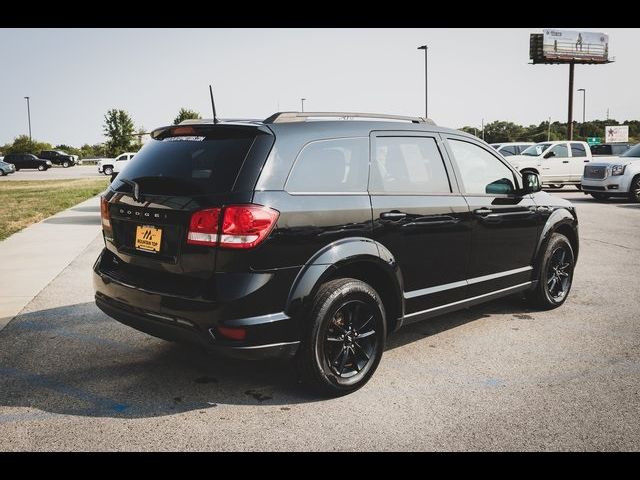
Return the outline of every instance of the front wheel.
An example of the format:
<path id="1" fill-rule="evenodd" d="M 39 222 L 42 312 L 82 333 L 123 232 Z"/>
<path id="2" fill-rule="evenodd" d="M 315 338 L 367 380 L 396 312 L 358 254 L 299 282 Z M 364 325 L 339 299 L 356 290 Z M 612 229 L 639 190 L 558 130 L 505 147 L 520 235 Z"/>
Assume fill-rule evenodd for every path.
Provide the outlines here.
<path id="1" fill-rule="evenodd" d="M 551 237 L 541 259 L 539 266 L 538 281 L 535 289 L 527 295 L 529 302 L 540 309 L 550 309 L 557 308 L 565 302 L 571 288 L 575 263 L 574 253 L 571 245 L 566 236 L 555 232 Z"/>
<path id="2" fill-rule="evenodd" d="M 45 171 L 46 169 L 47 168 L 43 165 L 39 165 L 37 169 L 40 171 Z"/>
<path id="3" fill-rule="evenodd" d="M 113 168 L 109 166 L 104 168 L 103 172 L 105 176 L 111 176 L 111 175 L 113 172 Z"/>
<path id="4" fill-rule="evenodd" d="M 638 176 L 634 177 L 630 184 L 629 197 L 630 200 L 636 202 L 640 202 L 640 175 L 636 175 Z"/>
<path id="5" fill-rule="evenodd" d="M 603 201 L 608 199 L 609 197 L 610 196 L 602 193 L 591 193 L 591 195 L 594 199 Z"/>
<path id="6" fill-rule="evenodd" d="M 375 371 L 382 357 L 386 336 L 386 327 L 384 307 L 377 292 L 370 285 L 355 279 L 345 278 L 330 281 L 322 286 L 315 297 L 309 320 L 310 324 L 296 357 L 296 362 L 303 382 L 319 393 L 329 396 L 338 396 L 350 393 L 365 385 Z"/>
<path id="7" fill-rule="evenodd" d="M 63 168 L 68 168 L 70 166 L 70 162 L 68 161 L 64 161 L 62 164 Z"/>
<path id="8" fill-rule="evenodd" d="M 3 171 L 5 170 L 0 170 L 0 176 L 4 176 L 7 174 Z"/>

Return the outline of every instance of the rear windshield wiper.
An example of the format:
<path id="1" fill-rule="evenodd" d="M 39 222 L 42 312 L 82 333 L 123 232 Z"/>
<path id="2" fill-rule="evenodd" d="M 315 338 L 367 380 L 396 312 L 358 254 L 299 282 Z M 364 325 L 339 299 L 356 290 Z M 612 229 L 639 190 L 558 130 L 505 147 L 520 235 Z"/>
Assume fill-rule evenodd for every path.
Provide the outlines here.
<path id="1" fill-rule="evenodd" d="M 140 187 L 138 183 L 134 181 L 131 180 L 118 178 L 120 181 L 128 185 L 132 188 L 133 194 L 133 198 L 136 202 L 143 203 L 144 201 L 143 197 L 140 192 Z"/>

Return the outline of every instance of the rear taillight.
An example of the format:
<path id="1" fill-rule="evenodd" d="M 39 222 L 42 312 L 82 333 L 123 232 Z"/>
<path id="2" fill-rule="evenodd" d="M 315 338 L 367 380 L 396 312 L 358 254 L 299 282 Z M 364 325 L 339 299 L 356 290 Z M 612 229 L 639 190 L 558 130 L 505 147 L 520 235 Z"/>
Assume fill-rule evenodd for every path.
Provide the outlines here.
<path id="1" fill-rule="evenodd" d="M 251 248 L 257 245 L 267 237 L 273 228 L 280 213 L 268 207 L 257 205 L 232 205 L 220 209 L 216 208 L 197 211 L 192 214 L 189 231 L 187 237 L 187 243 L 192 244 L 223 247 L 227 248 L 244 249 Z"/>
<path id="2" fill-rule="evenodd" d="M 101 195 L 100 201 L 101 219 L 102 225 L 104 230 L 111 231 L 111 226 L 109 210 L 109 204 L 105 197 Z"/>
<path id="3" fill-rule="evenodd" d="M 194 212 L 191 217 L 189 230 L 187 238 L 187 243 L 197 245 L 216 246 L 218 241 L 218 228 L 220 212 L 220 208 L 213 208 Z"/>

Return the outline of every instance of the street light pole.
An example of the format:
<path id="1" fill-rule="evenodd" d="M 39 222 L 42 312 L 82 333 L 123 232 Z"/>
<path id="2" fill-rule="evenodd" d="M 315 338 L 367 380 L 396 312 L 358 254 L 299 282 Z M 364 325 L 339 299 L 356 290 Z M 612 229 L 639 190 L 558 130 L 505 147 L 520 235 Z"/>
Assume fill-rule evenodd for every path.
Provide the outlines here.
<path id="1" fill-rule="evenodd" d="M 31 126 L 30 113 L 30 97 L 26 96 L 24 97 L 27 101 L 28 119 L 29 134 L 30 140 L 31 142 L 32 138 Z"/>
<path id="2" fill-rule="evenodd" d="M 548 122 L 548 137 L 547 141 L 550 141 L 550 131 L 551 121 L 551 117 L 549 117 Z"/>
<path id="3" fill-rule="evenodd" d="M 427 45 L 423 45 L 417 48 L 419 50 L 424 50 L 425 54 L 425 118 L 428 118 L 428 78 L 427 71 L 428 73 L 427 66 L 427 55 L 428 47 Z"/>
<path id="4" fill-rule="evenodd" d="M 307 99 L 305 98 L 301 98 L 301 112 L 304 112 L 304 101 Z"/>
<path id="5" fill-rule="evenodd" d="M 486 139 L 485 138 L 484 129 L 484 120 L 482 117 L 482 140 Z"/>
<path id="6" fill-rule="evenodd" d="M 577 90 L 583 92 L 583 122 L 581 123 L 585 123 L 585 115 L 586 97 L 586 90 L 583 88 Z"/>

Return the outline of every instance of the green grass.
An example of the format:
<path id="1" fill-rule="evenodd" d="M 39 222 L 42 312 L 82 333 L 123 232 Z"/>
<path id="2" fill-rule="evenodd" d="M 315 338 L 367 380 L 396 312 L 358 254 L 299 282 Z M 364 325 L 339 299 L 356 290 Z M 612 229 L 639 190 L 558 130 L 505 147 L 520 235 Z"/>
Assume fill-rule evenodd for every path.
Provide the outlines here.
<path id="1" fill-rule="evenodd" d="M 108 185 L 108 179 L 79 179 L 57 180 L 27 181 L 8 181 L 0 182 L 0 241 L 22 229 L 98 194 L 105 190 Z"/>

